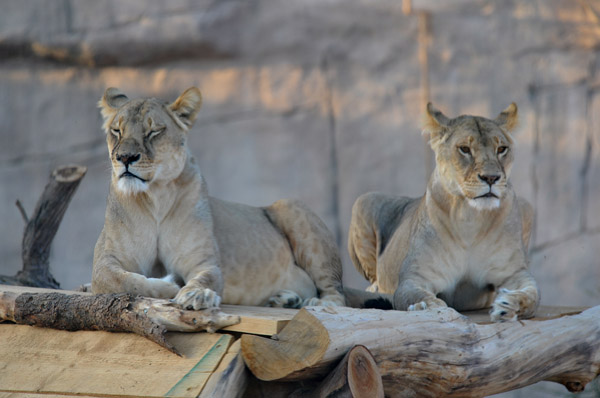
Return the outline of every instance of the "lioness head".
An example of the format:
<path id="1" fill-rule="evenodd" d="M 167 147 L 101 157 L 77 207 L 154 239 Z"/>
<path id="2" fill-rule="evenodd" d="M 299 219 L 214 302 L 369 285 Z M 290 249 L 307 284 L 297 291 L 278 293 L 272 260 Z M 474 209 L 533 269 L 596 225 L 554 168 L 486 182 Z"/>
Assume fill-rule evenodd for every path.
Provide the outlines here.
<path id="1" fill-rule="evenodd" d="M 470 205 L 478 209 L 491 209 L 499 207 L 507 189 L 509 176 L 513 161 L 513 140 L 510 133 L 517 124 L 517 107 L 513 102 L 494 120 L 476 116 L 463 115 L 452 119 L 447 117 L 429 103 L 425 117 L 424 132 L 430 133 L 430 144 L 436 155 L 436 163 L 440 181 L 451 194 L 464 197 Z"/>
<path id="2" fill-rule="evenodd" d="M 201 93 L 196 87 L 188 88 L 177 100 L 170 104 L 154 98 L 131 100 L 116 88 L 108 88 L 98 104 L 104 119 L 104 128 L 107 135 L 107 144 L 112 165 L 113 181 L 120 192 L 127 194 L 134 194 L 145 191 L 152 183 L 172 180 L 180 175 L 185 165 L 188 154 L 187 145 L 187 132 L 194 122 L 202 102 Z"/>

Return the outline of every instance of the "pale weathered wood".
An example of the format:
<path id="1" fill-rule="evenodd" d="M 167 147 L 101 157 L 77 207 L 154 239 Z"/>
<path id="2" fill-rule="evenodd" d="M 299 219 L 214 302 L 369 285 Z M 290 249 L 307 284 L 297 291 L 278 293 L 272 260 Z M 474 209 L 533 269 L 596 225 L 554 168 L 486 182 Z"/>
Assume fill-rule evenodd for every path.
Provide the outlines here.
<path id="1" fill-rule="evenodd" d="M 298 312 L 297 309 L 263 307 L 228 305 L 225 304 L 221 306 L 222 311 L 228 314 L 239 316 L 241 319 L 239 323 L 222 329 L 224 331 L 232 331 L 252 334 L 265 335 L 270 336 L 279 333 Z"/>
<path id="2" fill-rule="evenodd" d="M 576 315 L 589 308 L 590 307 L 551 306 L 539 306 L 536 311 L 533 318 L 528 319 L 531 320 L 546 320 L 558 318 L 569 315 Z M 472 321 L 479 324 L 491 324 L 489 312 L 489 308 L 487 309 L 461 312 L 461 314 L 467 316 Z"/>
<path id="3" fill-rule="evenodd" d="M 330 374 L 315 389 L 301 389 L 293 393 L 289 398 L 325 398 L 329 397 L 342 398 L 384 398 L 384 390 L 381 375 L 377 367 L 375 360 L 367 348 L 361 345 L 357 345 L 350 349 Z"/>
<path id="4" fill-rule="evenodd" d="M 57 167 L 51 174 L 50 179 L 38 201 L 34 212 L 30 218 L 27 217 L 24 208 L 17 202 L 18 206 L 23 218 L 27 220 L 22 242 L 22 254 L 23 268 L 13 277 L 0 276 L 0 283 L 42 287 L 58 288 L 59 284 L 49 272 L 49 258 L 50 248 L 61 221 L 73 195 L 77 189 L 81 180 L 87 171 L 86 167 L 73 165 Z"/>
<path id="5" fill-rule="evenodd" d="M 236 324 L 225 327 L 219 330 L 226 331 L 255 334 L 271 336 L 281 331 L 286 324 L 297 314 L 298 310 L 294 309 L 263 307 L 228 305 L 221 305 L 222 312 L 226 314 L 240 317 L 240 322 Z M 22 286 L 0 285 L 0 292 L 29 293 L 59 293 L 85 295 L 93 295 L 88 292 L 72 291 L 38 288 Z M 2 304 L 0 299 L 0 314 Z"/>
<path id="6" fill-rule="evenodd" d="M 450 308 L 412 312 L 313 307 L 304 309 L 273 339 L 247 335 L 242 336 L 242 354 L 247 365 L 255 376 L 263 380 L 282 380 L 289 381 L 323 377 L 350 347 L 359 344 L 366 346 L 375 358 L 383 378 L 386 395 L 392 397 L 415 396 L 429 397 L 446 396 L 485 396 L 522 387 L 543 380 L 559 382 L 572 391 L 579 391 L 600 372 L 600 305 L 575 315 L 542 321 L 525 321 L 478 325 Z"/>
<path id="7" fill-rule="evenodd" d="M 218 341 L 213 346 L 193 368 L 175 385 L 165 394 L 166 397 L 197 396 L 204 388 L 212 373 L 224 357 L 233 339 L 231 335 L 222 335 Z"/>
<path id="8" fill-rule="evenodd" d="M 0 324 L 0 391 L 9 392 L 100 396 L 161 397 L 167 394 L 184 380 L 195 388 L 189 391 L 184 391 L 178 396 L 193 397 L 197 396 L 209 376 L 222 359 L 213 353 L 219 350 L 219 344 L 226 348 L 231 340 L 231 335 L 199 333 L 167 333 L 167 340 L 182 353 L 181 357 L 135 334 L 94 331 L 80 331 L 72 332 L 10 324 Z"/>
<path id="9" fill-rule="evenodd" d="M 240 351 L 241 347 L 239 338 L 236 342 L 231 345 L 226 355 L 224 356 L 219 365 L 212 374 L 201 393 L 199 398 L 234 398 L 241 397 L 245 391 L 247 386 L 249 373 L 243 361 Z"/>
<path id="10" fill-rule="evenodd" d="M 100 295 L 78 294 L 66 294 L 60 291 L 49 293 L 34 293 L 9 291 L 0 291 L 0 320 L 29 325 L 67 330 L 102 330 L 116 332 L 132 332 L 143 336 L 174 352 L 175 348 L 168 343 L 164 336 L 166 331 L 205 331 L 213 332 L 223 327 L 239 322 L 239 317 L 226 314 L 215 308 L 198 311 L 183 310 L 169 300 L 154 299 L 128 294 L 104 294 Z"/>

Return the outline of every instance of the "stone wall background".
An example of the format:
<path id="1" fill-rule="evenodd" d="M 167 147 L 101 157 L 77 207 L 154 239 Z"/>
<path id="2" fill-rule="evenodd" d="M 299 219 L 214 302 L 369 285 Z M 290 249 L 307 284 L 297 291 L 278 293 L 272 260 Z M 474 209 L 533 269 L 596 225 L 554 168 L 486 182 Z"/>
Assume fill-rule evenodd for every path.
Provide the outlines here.
<path id="1" fill-rule="evenodd" d="M 110 167 L 96 103 L 107 86 L 118 86 L 131 97 L 154 96 L 173 99 L 188 86 L 197 85 L 204 94 L 204 106 L 189 141 L 215 197 L 261 206 L 283 197 L 301 198 L 321 216 L 336 235 L 344 261 L 345 283 L 357 287 L 367 286 L 349 261 L 346 245 L 351 206 L 360 193 L 375 190 L 411 196 L 420 196 L 426 187 L 426 148 L 420 135 L 420 77 L 417 15 L 405 15 L 399 0 L 227 0 L 215 1 L 169 0 L 119 0 L 26 2 L 3 0 L 0 16 L 0 247 L 0 274 L 14 274 L 20 267 L 20 245 L 23 223 L 14 203 L 19 198 L 31 213 L 52 168 L 63 163 L 85 164 L 89 170 L 69 208 L 53 245 L 51 271 L 65 289 L 90 280 L 93 248 L 102 227 Z M 493 1 L 489 0 L 413 1 L 413 9 L 430 11 L 430 65 L 431 100 L 449 116 L 467 113 L 493 117 L 513 100 L 519 105 L 521 120 L 513 181 L 518 193 L 535 204 L 536 222 L 531 251 L 531 269 L 541 287 L 543 304 L 596 305 L 600 302 L 600 0 Z"/>

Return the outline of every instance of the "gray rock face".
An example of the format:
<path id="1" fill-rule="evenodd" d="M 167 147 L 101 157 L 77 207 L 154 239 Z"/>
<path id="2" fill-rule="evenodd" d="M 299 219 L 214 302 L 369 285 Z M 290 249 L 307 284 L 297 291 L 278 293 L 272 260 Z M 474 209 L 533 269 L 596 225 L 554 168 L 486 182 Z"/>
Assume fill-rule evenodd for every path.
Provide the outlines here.
<path id="1" fill-rule="evenodd" d="M 90 168 L 64 218 L 53 247 L 52 272 L 66 289 L 90 280 L 93 248 L 102 226 L 110 168 L 96 103 L 107 86 L 117 86 L 130 95 L 173 98 L 193 84 L 202 90 L 206 103 L 188 140 L 215 197 L 262 206 L 283 197 L 301 198 L 319 214 L 336 235 L 344 261 L 345 283 L 359 288 L 367 285 L 348 260 L 346 245 L 351 206 L 358 195 L 373 190 L 410 196 L 420 196 L 426 187 L 426 147 L 420 133 L 421 104 L 417 14 L 403 15 L 399 0 L 347 0 L 287 2 L 268 0 L 238 1 L 47 1 L 42 4 L 5 0 L 0 18 L 0 223 L 5 226 L 0 241 L 3 274 L 14 274 L 20 266 L 21 218 L 13 202 L 20 198 L 28 210 L 32 210 L 53 166 L 77 162 Z M 413 0 L 413 9 L 430 11 L 429 63 L 432 101 L 449 116 L 467 113 L 493 117 L 513 100 L 520 106 L 521 126 L 516 136 L 519 146 L 512 179 L 518 193 L 534 203 L 536 217 L 531 264 L 546 304 L 593 305 L 600 301 L 598 278 L 600 251 L 600 137 L 599 62 L 600 34 L 596 16 L 600 9 L 598 1 L 575 3 L 566 0 L 501 2 L 466 0 L 444 3 Z"/>

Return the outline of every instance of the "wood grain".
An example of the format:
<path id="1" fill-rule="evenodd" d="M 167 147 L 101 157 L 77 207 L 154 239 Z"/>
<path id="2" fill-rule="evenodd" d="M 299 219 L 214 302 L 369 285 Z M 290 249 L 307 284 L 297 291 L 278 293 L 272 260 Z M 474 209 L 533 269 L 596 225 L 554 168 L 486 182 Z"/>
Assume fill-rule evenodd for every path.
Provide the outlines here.
<path id="1" fill-rule="evenodd" d="M 167 338 L 184 356 L 180 357 L 157 345 L 135 334 L 83 331 L 71 332 L 0 323 L 0 392 L 84 395 L 97 396 L 161 397 L 173 390 L 178 393 L 170 396 L 196 397 L 209 376 L 218 365 L 228 347 L 232 337 L 228 335 L 200 333 L 168 333 Z M 192 386 L 191 390 L 181 391 L 177 386 L 182 386 L 182 379 L 186 386 Z"/>
<path id="2" fill-rule="evenodd" d="M 547 320 L 534 320 L 478 325 L 450 308 L 412 312 L 313 307 L 300 310 L 297 316 L 273 339 L 249 335 L 242 336 L 242 354 L 247 365 L 254 375 L 262 380 L 297 381 L 324 377 L 349 348 L 358 344 L 366 346 L 375 358 L 383 379 L 386 396 L 393 397 L 419 396 L 424 397 L 452 396 L 473 397 L 490 395 L 518 388 L 544 380 L 554 381 L 563 384 L 571 391 L 579 391 L 600 373 L 600 305 L 580 313 Z"/>

